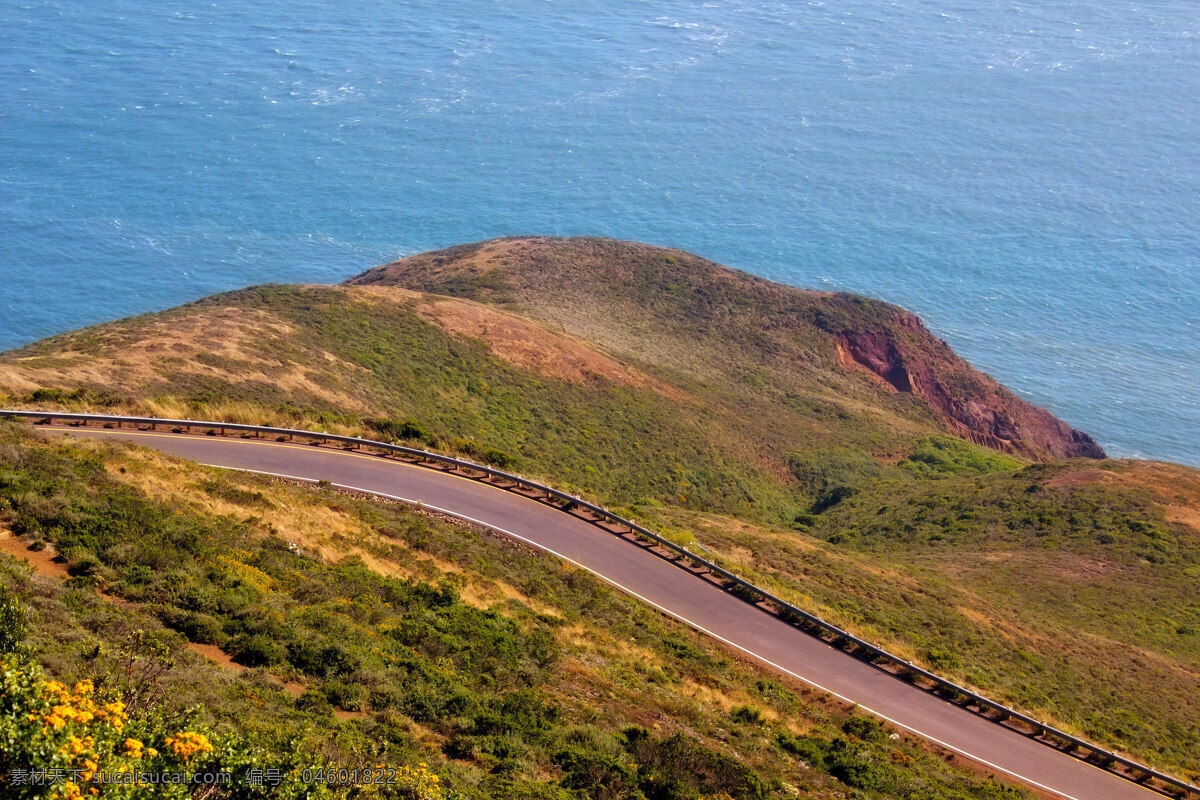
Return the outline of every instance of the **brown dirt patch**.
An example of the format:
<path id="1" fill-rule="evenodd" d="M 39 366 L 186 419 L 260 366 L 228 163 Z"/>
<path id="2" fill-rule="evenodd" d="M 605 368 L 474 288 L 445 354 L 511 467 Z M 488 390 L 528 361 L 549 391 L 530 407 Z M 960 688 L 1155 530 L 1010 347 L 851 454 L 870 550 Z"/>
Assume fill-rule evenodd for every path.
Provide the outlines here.
<path id="1" fill-rule="evenodd" d="M 368 296 L 392 304 L 409 303 L 415 313 L 448 333 L 482 340 L 499 358 L 519 368 L 570 383 L 586 383 L 601 381 L 650 389 L 669 399 L 681 401 L 687 398 L 685 393 L 615 359 L 584 339 L 558 331 L 526 317 L 470 300 L 418 293 L 401 287 L 372 284 L 339 288 L 353 296 Z"/>
<path id="2" fill-rule="evenodd" d="M 57 553 L 49 546 L 39 551 L 31 549 L 28 544 L 7 530 L 0 529 L 0 552 L 4 552 L 19 561 L 25 560 L 35 572 L 39 574 L 64 579 L 69 577 L 66 564 L 56 560 Z"/>
<path id="3" fill-rule="evenodd" d="M 1192 506 L 1167 506 L 1165 510 L 1165 515 L 1168 522 L 1179 523 L 1186 525 L 1190 527 L 1200 534 L 1200 508 Z"/>
<path id="4" fill-rule="evenodd" d="M 601 381 L 650 389 L 667 398 L 678 401 L 687 399 L 684 393 L 616 360 L 580 338 L 556 331 L 525 318 L 491 307 L 463 300 L 448 298 L 428 301 L 417 306 L 417 313 L 452 334 L 468 336 L 483 340 L 498 357 L 519 368 L 571 383 L 587 383 Z"/>
<path id="5" fill-rule="evenodd" d="M 245 667 L 237 663 L 226 653 L 217 646 L 212 644 L 190 643 L 189 648 L 195 652 L 214 662 L 222 667 L 239 673 L 245 671 Z"/>
<path id="6" fill-rule="evenodd" d="M 1180 465 L 1159 462 L 1123 460 L 1117 464 L 1128 469 L 1113 476 L 1120 485 L 1141 488 L 1150 492 L 1155 501 L 1162 505 L 1167 522 L 1186 524 L 1200 536 L 1200 470 Z"/>
<path id="7" fill-rule="evenodd" d="M 1061 472 L 1050 479 L 1046 485 L 1050 487 L 1064 489 L 1079 485 L 1095 483 L 1115 482 L 1117 476 L 1113 473 L 1101 470 L 1076 470 Z"/>

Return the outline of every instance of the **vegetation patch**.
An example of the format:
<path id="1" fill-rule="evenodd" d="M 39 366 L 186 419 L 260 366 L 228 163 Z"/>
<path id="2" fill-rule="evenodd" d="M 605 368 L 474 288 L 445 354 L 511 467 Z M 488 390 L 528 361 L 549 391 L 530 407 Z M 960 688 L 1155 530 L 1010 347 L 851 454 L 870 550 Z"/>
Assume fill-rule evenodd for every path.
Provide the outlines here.
<path id="1" fill-rule="evenodd" d="M 300 786 L 294 778 L 305 770 L 387 764 L 400 770 L 394 796 L 410 798 L 701 798 L 836 797 L 849 784 L 833 770 L 799 761 L 778 742 L 797 727 L 824 746 L 844 735 L 845 710 L 823 705 L 809 693 L 783 688 L 774 679 L 581 572 L 401 507 L 243 476 L 225 478 L 200 468 L 186 483 L 191 491 L 240 500 L 259 494 L 275 508 L 335 507 L 390 542 L 396 559 L 420 556 L 455 567 L 422 580 L 393 578 L 368 569 L 356 558 L 320 559 L 299 552 L 259 517 L 216 517 L 137 489 L 138 454 L 123 447 L 41 442 L 18 428 L 0 425 L 0 444 L 8 455 L 0 481 L 0 503 L 8 520 L 22 519 L 60 548 L 96 559 L 96 569 L 63 583 L 0 559 L 0 629 L 6 690 L 0 694 L 0 735 L 22 744 L 6 749 L 0 773 L 94 761 L 96 770 L 120 764 L 219 769 L 283 768 L 284 788 L 213 796 L 360 796 L 351 788 Z M 863 797 L 1021 797 L 1016 790 L 951 769 L 916 741 L 863 744 L 906 754 L 904 792 Z M 556 608 L 557 617 L 509 600 L 485 609 L 464 604 L 459 591 L 468 580 L 502 581 Z M 742 722 L 688 695 L 687 686 L 755 687 L 754 705 L 771 713 L 741 712 Z M 189 643 L 221 646 L 246 669 L 229 670 L 196 655 Z M 88 711 L 56 725 L 42 719 L 55 704 Z M 90 710 L 120 706 L 120 730 Z M 560 634 L 570 624 L 587 644 Z M 135 791 L 121 797 L 169 796 Z M 87 744 L 72 752 L 70 736 Z"/>

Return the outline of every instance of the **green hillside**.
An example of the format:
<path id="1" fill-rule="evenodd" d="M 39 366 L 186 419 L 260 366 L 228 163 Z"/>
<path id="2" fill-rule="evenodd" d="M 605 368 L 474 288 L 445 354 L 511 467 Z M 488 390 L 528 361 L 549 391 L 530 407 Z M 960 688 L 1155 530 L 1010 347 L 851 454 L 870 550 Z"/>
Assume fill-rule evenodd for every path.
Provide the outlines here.
<path id="1" fill-rule="evenodd" d="M 1103 454 L 1089 437 L 1023 401 L 958 358 L 911 314 L 876 300 L 783 287 L 675 250 L 605 240 L 517 238 L 423 254 L 372 270 L 342 286 L 265 286 L 219 295 L 173 309 L 58 336 L 0 356 L 0 403 L 299 426 L 407 442 L 496 464 L 599 500 L 682 541 L 703 544 L 715 558 L 842 626 L 1047 720 L 1184 776 L 1200 773 L 1200 473 L 1180 466 L 1089 458 Z"/>
<path id="2" fill-rule="evenodd" d="M 0 524 L 19 536 L 0 539 L 9 555 L 0 562 L 0 776 L 17 769 L 150 770 L 229 771 L 235 778 L 222 797 L 577 798 L 836 798 L 1019 798 L 1026 794 L 949 764 L 928 748 L 740 660 L 581 572 L 475 531 L 398 506 L 199 467 L 119 444 L 47 442 L 17 426 L 0 424 Z M 390 786 L 331 786 L 316 776 L 383 765 Z M 188 789 L 105 787 L 103 797 L 190 797 Z M 282 787 L 254 787 L 247 776 L 254 770 L 281 770 Z M 4 797 L 43 797 L 44 787 L 9 785 Z"/>

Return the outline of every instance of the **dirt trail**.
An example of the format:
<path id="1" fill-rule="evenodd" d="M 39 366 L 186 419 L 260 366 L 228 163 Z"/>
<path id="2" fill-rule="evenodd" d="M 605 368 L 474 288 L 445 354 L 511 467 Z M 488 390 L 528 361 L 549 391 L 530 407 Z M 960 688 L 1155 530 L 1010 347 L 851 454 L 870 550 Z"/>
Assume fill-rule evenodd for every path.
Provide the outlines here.
<path id="1" fill-rule="evenodd" d="M 37 574 L 64 580 L 70 576 L 66 564 L 57 560 L 57 554 L 49 545 L 40 550 L 34 550 L 24 541 L 6 529 L 0 529 L 0 551 L 11 556 L 18 561 L 26 561 Z M 229 654 L 216 645 L 187 642 L 187 648 L 223 668 L 239 674 L 245 671 L 246 667 L 236 663 Z M 298 697 L 306 687 L 299 683 L 280 679 L 286 691 L 294 697 Z M 98 595 L 107 602 L 119 605 L 127 605 L 128 601 L 99 590 Z"/>
<path id="2" fill-rule="evenodd" d="M 65 563 L 55 560 L 57 555 L 49 546 L 40 550 L 35 550 L 7 529 L 0 529 L 0 552 L 4 552 L 19 561 L 24 560 L 39 574 L 64 579 L 70 577 Z"/>

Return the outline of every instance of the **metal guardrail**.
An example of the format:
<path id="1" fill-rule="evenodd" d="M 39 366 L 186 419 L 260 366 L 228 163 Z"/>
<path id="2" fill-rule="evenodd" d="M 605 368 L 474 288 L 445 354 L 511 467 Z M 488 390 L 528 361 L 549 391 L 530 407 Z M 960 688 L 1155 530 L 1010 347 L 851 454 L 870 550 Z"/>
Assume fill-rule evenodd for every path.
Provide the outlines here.
<path id="1" fill-rule="evenodd" d="M 634 522 L 590 502 L 532 480 L 486 466 L 421 449 L 360 438 L 303 430 L 220 422 L 73 413 L 0 409 L 0 417 L 34 419 L 46 424 L 59 420 L 85 426 L 91 422 L 119 428 L 124 425 L 162 427 L 177 433 L 232 431 L 294 440 L 298 437 L 313 439 L 315 443 L 328 442 L 401 454 L 423 464 L 431 462 L 493 478 L 542 494 L 563 504 L 561 510 L 583 509 L 628 531 L 690 562 L 721 581 L 724 586 L 789 623 L 924 690 L 929 691 L 997 723 L 1034 737 L 1044 744 L 1161 793 L 1183 798 L 1200 798 L 1200 787 L 1173 777 L 1060 730 L 930 672 L 797 607 L 708 560 Z M 1021 732 L 1013 723 L 1023 724 L 1030 730 Z M 932 685 L 921 686 L 921 679 Z"/>

